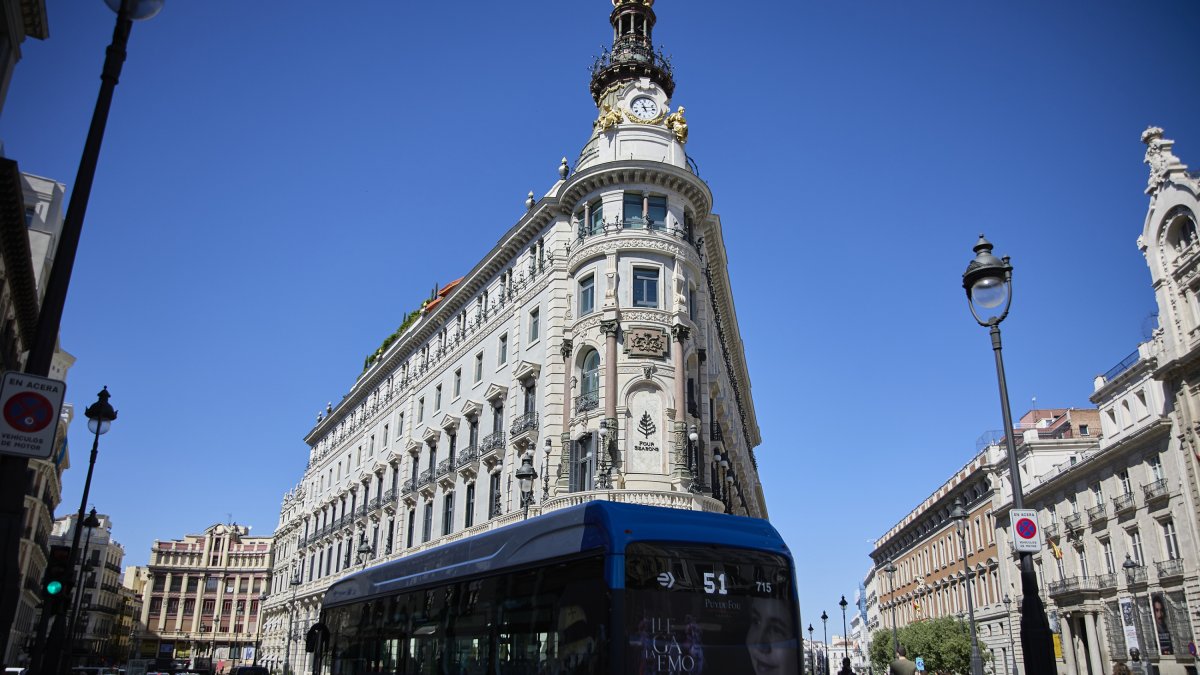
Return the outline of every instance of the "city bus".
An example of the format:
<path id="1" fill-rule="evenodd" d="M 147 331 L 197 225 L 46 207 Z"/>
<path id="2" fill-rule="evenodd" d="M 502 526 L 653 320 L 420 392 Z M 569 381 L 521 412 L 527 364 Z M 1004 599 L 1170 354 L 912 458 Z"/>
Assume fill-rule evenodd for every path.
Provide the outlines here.
<path id="1" fill-rule="evenodd" d="M 320 622 L 309 631 L 316 657 L 315 673 L 334 675 L 396 674 L 509 675 L 711 673 L 800 675 L 802 654 L 793 560 L 781 537 L 766 520 L 686 510 L 596 501 L 542 515 L 370 568 L 333 583 L 324 597 Z"/>

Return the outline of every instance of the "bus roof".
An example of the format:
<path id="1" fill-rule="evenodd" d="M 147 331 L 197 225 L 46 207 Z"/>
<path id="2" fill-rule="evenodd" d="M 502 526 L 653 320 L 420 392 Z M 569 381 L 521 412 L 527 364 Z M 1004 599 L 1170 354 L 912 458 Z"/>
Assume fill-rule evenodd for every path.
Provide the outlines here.
<path id="1" fill-rule="evenodd" d="M 580 554 L 589 551 L 622 553 L 631 541 L 687 542 L 772 551 L 791 558 L 786 545 L 770 523 L 761 519 L 678 509 L 601 501 L 592 502 L 556 511 L 414 554 L 349 575 L 331 585 L 324 597 L 324 607 L 331 607 L 423 586 L 440 584 L 466 577 L 484 576 L 497 571 Z"/>

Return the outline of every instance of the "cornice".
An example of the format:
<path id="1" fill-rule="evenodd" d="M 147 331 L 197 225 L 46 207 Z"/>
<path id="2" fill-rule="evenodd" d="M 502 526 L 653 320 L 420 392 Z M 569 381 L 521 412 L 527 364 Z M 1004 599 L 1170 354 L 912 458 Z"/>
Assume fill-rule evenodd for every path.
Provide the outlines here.
<path id="1" fill-rule="evenodd" d="M 619 185 L 640 184 L 657 185 L 676 192 L 690 201 L 695 211 L 694 216 L 695 222 L 704 222 L 712 213 L 712 194 L 706 183 L 693 173 L 670 164 L 645 160 L 628 160 L 615 162 L 608 162 L 593 166 L 573 175 L 560 191 L 558 201 L 564 214 L 574 213 L 583 198 L 595 191 Z"/>

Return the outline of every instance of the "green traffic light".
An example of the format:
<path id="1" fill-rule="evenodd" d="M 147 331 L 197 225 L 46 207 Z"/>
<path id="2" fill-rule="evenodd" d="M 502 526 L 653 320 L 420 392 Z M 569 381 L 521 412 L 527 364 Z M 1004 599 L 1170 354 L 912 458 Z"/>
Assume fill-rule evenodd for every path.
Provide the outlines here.
<path id="1" fill-rule="evenodd" d="M 63 586 L 61 582 L 57 581 L 50 581 L 46 586 L 46 590 L 48 594 L 52 595 L 56 595 L 60 593 Z"/>

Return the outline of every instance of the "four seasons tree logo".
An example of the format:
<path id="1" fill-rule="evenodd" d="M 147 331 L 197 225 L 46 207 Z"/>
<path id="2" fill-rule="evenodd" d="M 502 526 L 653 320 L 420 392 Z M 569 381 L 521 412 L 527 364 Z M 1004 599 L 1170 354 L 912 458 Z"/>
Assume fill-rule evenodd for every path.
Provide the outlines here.
<path id="1" fill-rule="evenodd" d="M 648 412 L 645 412 L 639 423 L 639 431 L 648 438 L 656 432 L 656 426 Z"/>

